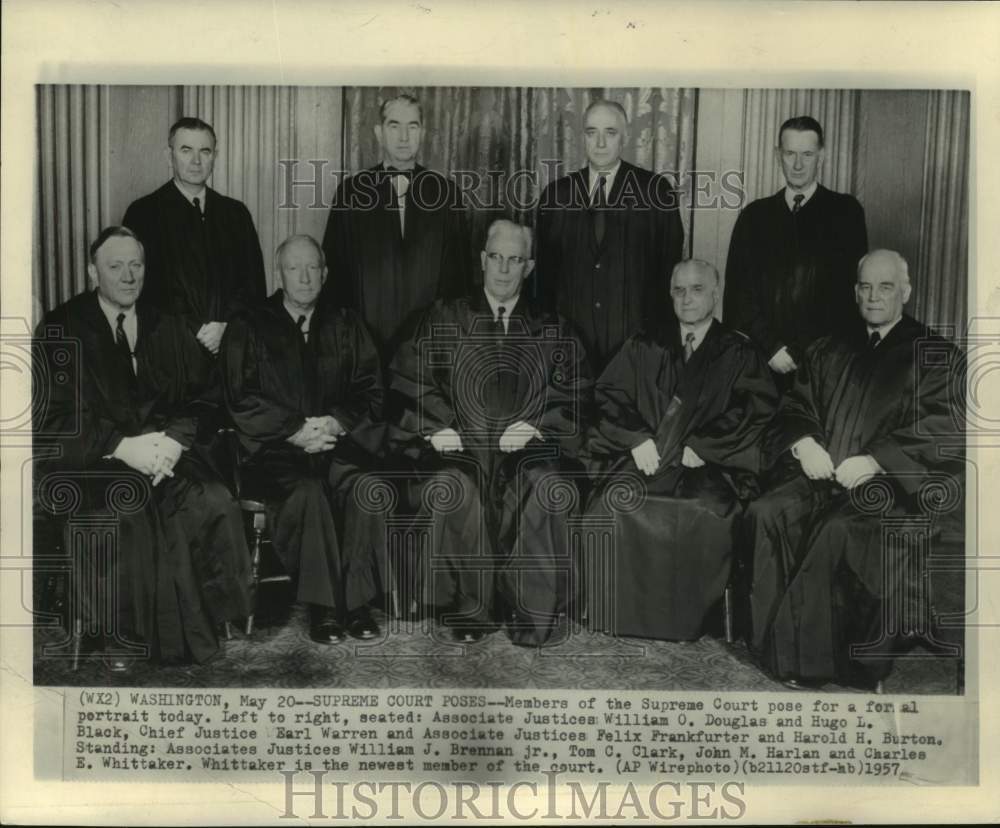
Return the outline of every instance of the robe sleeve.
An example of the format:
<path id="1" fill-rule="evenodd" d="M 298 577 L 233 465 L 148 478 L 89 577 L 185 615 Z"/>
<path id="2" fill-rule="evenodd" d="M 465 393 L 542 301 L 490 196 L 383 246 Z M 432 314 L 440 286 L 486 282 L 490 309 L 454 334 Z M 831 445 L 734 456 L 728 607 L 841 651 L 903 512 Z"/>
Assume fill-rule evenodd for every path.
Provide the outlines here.
<path id="1" fill-rule="evenodd" d="M 237 209 L 233 219 L 236 223 L 235 234 L 241 240 L 239 246 L 244 258 L 235 271 L 237 282 L 231 295 L 222 297 L 222 309 L 223 321 L 228 321 L 240 313 L 245 313 L 264 301 L 266 294 L 266 276 L 260 242 L 250 212 L 244 204 L 237 202 Z"/>
<path id="2" fill-rule="evenodd" d="M 37 381 L 33 386 L 34 438 L 38 455 L 42 445 L 58 445 L 60 455 L 51 461 L 54 467 L 81 469 L 91 467 L 114 452 L 124 435 L 100 404 L 99 396 L 92 393 L 94 380 L 84 366 L 79 342 L 71 340 L 60 316 L 55 314 L 46 318 L 38 328 L 33 342 L 32 353 Z M 55 339 L 50 334 L 54 331 L 61 331 Z"/>
<path id="3" fill-rule="evenodd" d="M 792 387 L 781 399 L 776 415 L 766 433 L 764 446 L 763 465 L 767 467 L 774 465 L 784 453 L 802 438 L 811 436 L 821 445 L 826 447 L 826 440 L 817 404 L 818 394 L 817 383 L 821 375 L 819 368 L 823 357 L 823 349 L 828 340 L 822 338 L 808 347 L 803 363 L 795 372 Z"/>
<path id="4" fill-rule="evenodd" d="M 323 303 L 330 308 L 347 308 L 358 310 L 358 299 L 354 283 L 354 239 L 351 230 L 351 215 L 350 204 L 351 180 L 346 178 L 337 189 L 329 212 L 322 242 L 322 247 L 329 272 L 329 276 L 322 292 Z"/>
<path id="5" fill-rule="evenodd" d="M 552 359 L 547 367 L 549 373 L 547 386 L 540 416 L 532 424 L 541 434 L 544 439 L 557 439 L 568 454 L 577 454 L 586 442 L 586 427 L 592 407 L 594 385 L 586 352 L 581 342 L 564 322 L 560 326 L 560 338 L 564 344 L 553 347 L 569 352 L 565 358 L 558 361 Z"/>
<path id="6" fill-rule="evenodd" d="M 265 395 L 260 383 L 255 336 L 248 319 L 239 316 L 227 328 L 220 351 L 220 360 L 227 408 L 245 447 L 252 453 L 256 453 L 264 444 L 284 440 L 296 433 L 306 421 L 303 412 Z"/>
<path id="7" fill-rule="evenodd" d="M 453 299 L 468 295 L 472 290 L 470 273 L 474 272 L 472 258 L 469 214 L 461 194 L 454 182 L 449 182 L 448 192 L 449 196 L 442 254 L 442 270 L 438 290 L 438 298 Z"/>
<path id="8" fill-rule="evenodd" d="M 365 325 L 354 312 L 345 311 L 341 345 L 351 353 L 351 373 L 344 401 L 332 407 L 330 412 L 349 433 L 380 421 L 384 392 L 380 357 L 371 336 Z"/>
<path id="9" fill-rule="evenodd" d="M 758 473 L 761 467 L 761 438 L 778 405 L 778 393 L 770 371 L 760 354 L 747 343 L 728 367 L 728 377 L 707 377 L 707 382 L 725 382 L 729 388 L 727 405 L 724 411 L 713 419 L 698 426 L 685 442 L 705 462 L 726 468 Z"/>
<path id="10" fill-rule="evenodd" d="M 223 401 L 222 394 L 210 363 L 203 358 L 200 345 L 181 317 L 166 317 L 161 320 L 161 335 L 166 341 L 161 345 L 170 349 L 170 365 L 176 386 L 170 406 L 173 410 L 169 412 L 161 430 L 185 448 L 190 448 L 198 438 L 202 423 L 215 423 L 214 416 Z"/>
<path id="11" fill-rule="evenodd" d="M 836 307 L 830 310 L 831 316 L 835 321 L 834 330 L 840 332 L 849 331 L 856 323 L 858 313 L 855 299 L 854 288 L 857 278 L 857 263 L 868 252 L 868 243 L 864 210 L 860 203 L 852 197 L 845 197 L 845 206 L 841 224 L 839 246 L 840 254 L 836 263 L 836 271 L 830 275 L 838 284 Z"/>
<path id="12" fill-rule="evenodd" d="M 684 242 L 684 230 L 680 215 L 680 196 L 666 176 L 657 174 L 653 179 L 654 183 L 652 210 L 653 230 L 653 248 L 647 271 L 646 283 L 643 287 L 644 305 L 643 321 L 647 324 L 653 323 L 672 312 L 668 305 L 667 292 L 663 288 L 664 274 L 668 280 L 675 265 L 683 258 Z"/>
<path id="13" fill-rule="evenodd" d="M 592 429 L 589 448 L 595 454 L 613 455 L 630 451 L 648 439 L 653 439 L 656 430 L 655 425 L 645 422 L 639 411 L 638 400 L 640 383 L 647 382 L 655 383 L 655 377 L 641 377 L 640 343 L 633 337 L 626 341 L 606 367 L 597 381 L 595 393 L 598 421 Z"/>
<path id="14" fill-rule="evenodd" d="M 403 339 L 390 365 L 390 388 L 392 415 L 390 442 L 394 449 L 422 451 L 426 438 L 445 428 L 457 428 L 457 419 L 450 394 L 441 384 L 442 372 L 431 370 L 429 366 L 421 364 L 421 341 L 429 338 L 434 324 L 441 321 L 441 304 L 437 301 L 417 322 L 412 333 Z"/>
<path id="15" fill-rule="evenodd" d="M 889 475 L 898 475 L 899 484 L 910 494 L 914 494 L 921 485 L 921 475 L 954 463 L 938 451 L 942 439 L 954 436 L 957 444 L 962 443 L 960 428 L 965 421 L 961 391 L 963 383 L 953 381 L 958 377 L 964 377 L 964 356 L 952 345 L 948 362 L 914 367 L 918 375 L 910 402 L 902 418 L 903 426 L 874 439 L 861 453 L 870 454 Z"/>
<path id="16" fill-rule="evenodd" d="M 753 243 L 754 229 L 752 215 L 748 207 L 739 215 L 732 233 L 726 267 L 723 312 L 723 320 L 728 326 L 745 334 L 760 345 L 767 359 L 773 357 L 784 345 L 767 324 L 763 308 L 758 274 L 754 264 Z"/>
<path id="17" fill-rule="evenodd" d="M 538 208 L 536 222 L 537 239 L 536 244 L 536 266 L 535 275 L 537 299 L 542 307 L 551 310 L 555 308 L 561 265 L 559 235 L 562 231 L 561 224 L 562 211 L 555 206 L 555 191 L 556 183 L 551 183 L 543 192 Z"/>

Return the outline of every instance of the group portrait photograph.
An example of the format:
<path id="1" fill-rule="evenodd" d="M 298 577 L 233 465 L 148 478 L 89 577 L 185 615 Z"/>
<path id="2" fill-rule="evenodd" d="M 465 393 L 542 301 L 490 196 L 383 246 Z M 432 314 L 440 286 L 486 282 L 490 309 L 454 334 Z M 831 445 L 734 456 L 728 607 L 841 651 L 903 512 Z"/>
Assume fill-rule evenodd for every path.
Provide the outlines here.
<path id="1" fill-rule="evenodd" d="M 967 614 L 977 597 L 967 578 L 968 500 L 979 484 L 966 447 L 971 92 L 961 89 L 459 86 L 35 85 L 31 276 L 31 458 L 22 475 L 32 534 L 33 680 L 36 686 L 261 687 L 460 687 L 964 694 Z"/>

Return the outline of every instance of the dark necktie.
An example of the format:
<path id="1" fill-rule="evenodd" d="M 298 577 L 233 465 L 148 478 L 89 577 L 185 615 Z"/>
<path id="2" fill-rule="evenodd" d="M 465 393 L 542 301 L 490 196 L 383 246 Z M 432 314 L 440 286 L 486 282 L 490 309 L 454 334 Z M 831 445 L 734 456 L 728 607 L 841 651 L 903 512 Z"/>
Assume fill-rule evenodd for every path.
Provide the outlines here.
<path id="1" fill-rule="evenodd" d="M 881 340 L 880 332 L 876 330 L 872 332 L 869 338 L 868 343 L 868 349 L 869 351 L 873 350 L 877 347 Z"/>
<path id="2" fill-rule="evenodd" d="M 592 204 L 594 211 L 594 230 L 595 240 L 599 246 L 602 242 L 605 234 L 606 226 L 606 216 L 605 209 L 607 206 L 607 194 L 605 189 L 606 179 L 606 175 L 602 174 L 598 176 L 597 183 Z"/>
<path id="3" fill-rule="evenodd" d="M 798 214 L 801 209 L 804 199 L 805 198 L 803 194 L 796 194 L 793 199 L 793 205 L 792 209 L 793 215 Z"/>
<path id="4" fill-rule="evenodd" d="M 201 203 L 199 197 L 193 197 L 193 204 L 195 208 L 198 212 L 200 218 L 204 221 L 205 217 L 204 213 L 201 208 Z"/>
<path id="5" fill-rule="evenodd" d="M 308 342 L 308 338 L 309 332 L 305 327 L 306 317 L 305 315 L 300 315 L 297 320 L 297 325 L 300 333 L 305 341 Z"/>
<path id="6" fill-rule="evenodd" d="M 117 324 L 115 332 L 115 337 L 116 347 L 123 356 L 134 373 L 135 369 L 132 352 L 128 342 L 127 336 L 123 325 L 125 317 L 124 313 L 117 314 Z"/>
<path id="7" fill-rule="evenodd" d="M 494 325 L 495 333 L 501 336 L 505 334 L 504 317 L 507 312 L 505 306 L 498 306 L 497 311 L 497 316 Z"/>
<path id="8" fill-rule="evenodd" d="M 685 337 L 684 348 L 684 362 L 687 363 L 690 359 L 694 352 L 694 346 L 695 334 L 692 332 L 688 332 Z"/>

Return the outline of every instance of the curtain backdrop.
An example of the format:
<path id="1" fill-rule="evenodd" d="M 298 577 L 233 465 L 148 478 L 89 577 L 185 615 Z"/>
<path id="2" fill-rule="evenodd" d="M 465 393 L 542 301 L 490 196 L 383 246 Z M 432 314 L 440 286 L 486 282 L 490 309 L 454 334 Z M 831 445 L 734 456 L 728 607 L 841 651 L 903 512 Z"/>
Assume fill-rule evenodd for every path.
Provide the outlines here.
<path id="1" fill-rule="evenodd" d="M 198 115 L 213 124 L 219 136 L 219 156 L 211 186 L 246 203 L 258 229 L 267 263 L 278 241 L 296 231 L 321 237 L 337 171 L 354 172 L 379 160 L 373 129 L 381 99 L 399 91 L 391 87 L 144 87 L 38 86 L 36 95 L 37 119 L 36 191 L 34 195 L 33 292 L 37 314 L 66 300 L 86 287 L 87 246 L 102 226 L 119 221 L 127 204 L 166 180 L 166 127 L 180 115 Z M 598 89 L 443 87 L 408 90 L 423 100 L 426 130 L 420 161 L 446 174 L 478 173 L 480 180 L 472 190 L 477 249 L 495 207 L 531 224 L 535 197 L 550 180 L 584 164 L 581 113 L 595 96 L 604 96 L 623 103 L 632 124 L 626 159 L 672 176 L 687 194 L 698 125 L 698 92 L 690 89 L 638 88 Z M 920 252 L 911 263 L 915 289 L 910 311 L 929 322 L 965 327 L 967 273 L 969 96 L 965 93 L 929 91 L 920 216 Z M 807 112 L 821 121 L 827 134 L 823 180 L 830 188 L 854 193 L 864 204 L 866 187 L 874 195 L 884 186 L 877 163 L 865 168 L 865 147 L 873 141 L 903 140 L 898 129 L 869 137 L 858 104 L 864 90 L 747 90 L 744 95 L 741 141 L 745 187 L 750 200 L 778 190 L 782 181 L 772 153 L 782 119 Z M 288 200 L 288 169 L 282 162 L 291 162 L 294 181 L 318 179 Z M 687 230 L 690 226 L 689 199 L 681 213 Z M 505 181 L 510 193 L 496 192 Z"/>
<path id="2" fill-rule="evenodd" d="M 861 93 L 855 90 L 760 89 L 747 91 L 744 106 L 743 168 L 746 203 L 772 194 L 785 185 L 775 154 L 781 124 L 789 118 L 800 115 L 809 115 L 819 121 L 824 131 L 825 157 L 820 179 L 824 186 L 837 191 L 853 193 L 864 204 L 863 182 L 855 172 L 864 166 L 858 156 L 857 130 L 861 127 L 857 122 L 858 97 Z"/>
<path id="3" fill-rule="evenodd" d="M 921 208 L 920 256 L 912 276 L 914 284 L 909 310 L 915 317 L 933 325 L 960 325 L 966 318 L 968 283 L 968 157 L 970 114 L 968 93 L 955 91 L 934 91 L 930 93 Z"/>
<path id="4" fill-rule="evenodd" d="M 464 170 L 477 174 L 477 186 L 464 187 L 471 197 L 473 212 L 472 244 L 478 251 L 488 222 L 500 212 L 529 224 L 534 224 L 534 207 L 541 189 L 552 180 L 585 164 L 581 115 L 592 100 L 599 97 L 621 102 L 630 120 L 630 141 L 623 154 L 627 161 L 668 174 L 683 187 L 693 159 L 697 91 L 656 88 L 520 88 L 450 87 L 407 88 L 393 87 L 356 87 L 345 90 L 345 159 L 348 172 L 354 172 L 379 162 L 379 148 L 373 130 L 381 101 L 403 91 L 415 95 L 422 103 L 425 129 L 420 159 L 425 166 L 461 178 Z M 690 227 L 688 209 L 681 209 L 685 228 Z"/>
<path id="5" fill-rule="evenodd" d="M 34 195 L 33 291 L 35 323 L 41 310 L 47 310 L 85 289 L 87 282 L 88 244 L 109 220 L 106 197 L 107 187 L 108 114 L 106 88 L 94 86 L 37 86 L 36 90 L 37 124 L 36 191 Z"/>

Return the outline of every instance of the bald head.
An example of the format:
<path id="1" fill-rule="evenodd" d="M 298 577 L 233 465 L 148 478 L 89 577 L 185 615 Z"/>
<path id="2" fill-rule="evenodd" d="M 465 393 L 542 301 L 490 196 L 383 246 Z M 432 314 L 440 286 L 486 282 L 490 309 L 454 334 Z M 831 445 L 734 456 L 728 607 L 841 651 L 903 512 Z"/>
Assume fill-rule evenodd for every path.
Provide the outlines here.
<path id="1" fill-rule="evenodd" d="M 859 261 L 855 294 L 860 313 L 868 325 L 875 328 L 891 325 L 901 317 L 904 304 L 908 301 L 911 291 L 907 262 L 900 254 L 893 250 L 879 249 L 869 253 Z"/>
<path id="2" fill-rule="evenodd" d="M 718 300 L 719 290 L 719 277 L 717 269 L 708 262 L 698 259 L 690 259 L 678 263 L 673 270 L 670 282 L 671 296 L 676 316 L 684 325 L 695 325 L 712 317 Z"/>

